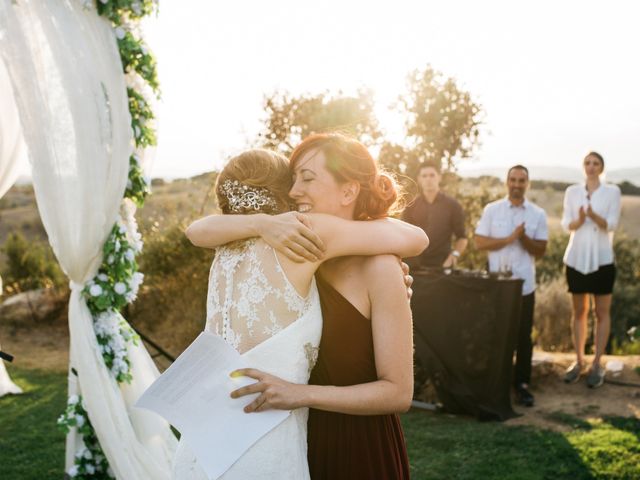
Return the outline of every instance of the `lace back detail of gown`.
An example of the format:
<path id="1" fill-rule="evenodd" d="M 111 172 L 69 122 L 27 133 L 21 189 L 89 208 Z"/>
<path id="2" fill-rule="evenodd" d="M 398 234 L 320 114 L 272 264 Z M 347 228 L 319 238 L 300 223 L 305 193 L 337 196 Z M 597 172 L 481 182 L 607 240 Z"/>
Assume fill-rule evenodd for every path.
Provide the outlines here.
<path id="1" fill-rule="evenodd" d="M 241 353 L 248 351 L 276 334 L 304 315 L 309 305 L 309 298 L 302 298 L 289 281 L 280 265 L 274 250 L 260 239 L 254 239 L 219 248 L 210 271 L 207 304 L 207 320 L 205 329 L 223 338 Z"/>

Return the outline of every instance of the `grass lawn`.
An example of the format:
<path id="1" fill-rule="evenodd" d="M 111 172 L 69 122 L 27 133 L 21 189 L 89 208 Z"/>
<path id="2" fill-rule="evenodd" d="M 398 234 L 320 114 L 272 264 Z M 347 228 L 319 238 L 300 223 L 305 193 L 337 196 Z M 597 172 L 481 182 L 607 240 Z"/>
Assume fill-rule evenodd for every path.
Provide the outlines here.
<path id="1" fill-rule="evenodd" d="M 594 479 L 640 479 L 640 420 L 616 417 L 587 421 L 560 413 L 553 416 L 554 420 L 569 427 L 569 431 L 561 433 L 529 427 L 509 426 L 497 423 L 480 423 L 470 419 L 418 412 L 413 412 L 403 416 L 413 479 Z M 66 374 L 35 370 L 26 370 L 8 366 L 11 376 L 27 393 L 21 396 L 0 398 L 0 479 L 62 479 L 64 456 L 64 436 L 54 424 L 64 407 L 66 399 Z"/>
<path id="2" fill-rule="evenodd" d="M 59 479 L 63 478 L 65 445 L 65 436 L 56 424 L 56 420 L 63 411 L 66 404 L 66 374 L 37 370 L 24 370 L 6 366 L 13 381 L 21 387 L 25 393 L 17 396 L 7 396 L 0 398 L 0 479 L 31 480 Z"/>
<path id="3" fill-rule="evenodd" d="M 559 413 L 553 416 L 553 420 L 569 426 L 570 430 L 562 433 L 530 427 L 504 425 L 497 423 L 480 423 L 469 419 L 418 412 L 404 415 L 403 420 L 410 461 L 412 479 L 512 479 L 524 480 L 543 479 L 640 479 L 640 420 L 633 418 L 613 417 L 586 421 L 572 416 Z"/>

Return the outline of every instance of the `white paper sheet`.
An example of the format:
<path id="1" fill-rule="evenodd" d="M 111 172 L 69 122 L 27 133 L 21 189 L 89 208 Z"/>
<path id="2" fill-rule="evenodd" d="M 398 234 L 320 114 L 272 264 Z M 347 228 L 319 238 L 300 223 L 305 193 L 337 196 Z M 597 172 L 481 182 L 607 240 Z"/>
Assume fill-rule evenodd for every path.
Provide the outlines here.
<path id="1" fill-rule="evenodd" d="M 258 397 L 258 393 L 235 400 L 229 396 L 232 391 L 256 381 L 248 377 L 230 378 L 229 373 L 239 368 L 247 368 L 246 363 L 241 355 L 221 338 L 209 332 L 202 332 L 183 353 L 142 395 L 134 406 L 151 410 L 168 420 L 184 437 L 210 479 L 216 479 L 229 469 L 250 446 L 288 417 L 289 411 L 273 410 L 248 414 L 243 411 L 243 407 Z"/>

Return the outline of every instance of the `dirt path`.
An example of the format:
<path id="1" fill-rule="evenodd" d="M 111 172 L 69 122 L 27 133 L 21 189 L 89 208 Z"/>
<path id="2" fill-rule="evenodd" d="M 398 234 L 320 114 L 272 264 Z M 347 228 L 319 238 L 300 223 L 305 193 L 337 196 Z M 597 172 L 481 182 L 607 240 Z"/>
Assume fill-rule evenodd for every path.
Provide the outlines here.
<path id="1" fill-rule="evenodd" d="M 30 328 L 17 328 L 2 324 L 0 320 L 0 344 L 3 350 L 15 357 L 12 364 L 21 368 L 34 369 L 44 369 L 58 371 L 66 371 L 68 367 L 68 354 L 69 338 L 67 325 L 63 323 L 52 325 L 46 325 Z"/>
<path id="2" fill-rule="evenodd" d="M 562 380 L 564 371 L 574 360 L 574 355 L 566 353 L 552 353 L 537 351 L 534 355 L 534 363 L 532 383 L 532 392 L 535 396 L 535 406 L 530 408 L 522 407 L 514 404 L 514 409 L 523 416 L 507 421 L 508 425 L 534 425 L 556 430 L 569 429 L 570 425 L 563 421 L 563 414 L 577 417 L 581 419 L 615 416 L 633 417 L 640 418 L 640 374 L 633 370 L 640 366 L 640 356 L 604 356 L 603 364 L 611 360 L 618 360 L 624 363 L 624 370 L 617 377 L 608 372 L 606 378 L 611 380 L 638 384 L 638 387 L 622 386 L 607 382 L 602 387 L 595 389 L 587 388 L 584 376 L 578 383 L 567 385 Z"/>

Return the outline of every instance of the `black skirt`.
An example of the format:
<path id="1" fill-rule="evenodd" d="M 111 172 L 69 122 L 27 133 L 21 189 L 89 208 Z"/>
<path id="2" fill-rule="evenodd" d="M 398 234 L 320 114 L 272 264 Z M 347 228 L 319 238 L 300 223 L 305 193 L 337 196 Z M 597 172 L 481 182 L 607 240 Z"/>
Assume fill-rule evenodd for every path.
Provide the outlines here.
<path id="1" fill-rule="evenodd" d="M 583 294 L 588 293 L 596 295 L 606 295 L 612 293 L 616 274 L 615 264 L 601 265 L 598 270 L 594 272 L 584 275 L 573 268 L 567 265 L 565 271 L 568 287 L 568 291 L 574 294 Z"/>

